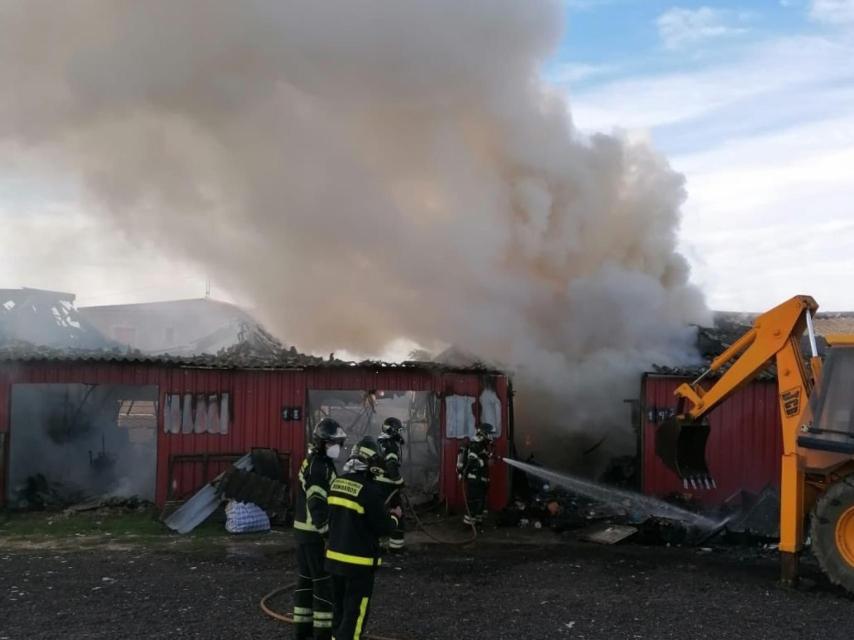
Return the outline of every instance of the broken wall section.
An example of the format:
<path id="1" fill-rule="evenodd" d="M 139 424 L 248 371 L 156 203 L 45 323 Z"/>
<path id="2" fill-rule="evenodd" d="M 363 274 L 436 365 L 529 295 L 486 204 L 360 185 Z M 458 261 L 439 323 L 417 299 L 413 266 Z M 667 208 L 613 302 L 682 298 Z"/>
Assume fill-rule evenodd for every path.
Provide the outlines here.
<path id="1" fill-rule="evenodd" d="M 12 508 L 41 508 L 66 505 L 100 497 L 135 497 L 153 502 L 155 496 L 158 387 L 149 385 L 16 384 L 12 388 L 9 446 L 9 467 L 8 500 Z"/>
<path id="2" fill-rule="evenodd" d="M 309 390 L 309 400 L 308 441 L 315 425 L 321 420 L 328 417 L 336 420 L 348 434 L 345 451 L 338 463 L 339 471 L 345 461 L 350 449 L 362 436 L 380 437 L 382 423 L 389 417 L 397 417 L 404 425 L 401 470 L 406 486 L 407 495 L 415 503 L 427 502 L 438 497 L 441 471 L 441 452 L 442 448 L 440 406 L 436 393 L 419 391 L 335 390 Z"/>

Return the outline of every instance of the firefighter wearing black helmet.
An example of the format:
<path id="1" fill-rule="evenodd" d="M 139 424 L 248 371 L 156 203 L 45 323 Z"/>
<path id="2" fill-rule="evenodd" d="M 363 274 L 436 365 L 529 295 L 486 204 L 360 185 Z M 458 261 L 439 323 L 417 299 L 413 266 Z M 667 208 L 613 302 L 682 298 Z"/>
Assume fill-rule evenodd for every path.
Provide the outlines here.
<path id="1" fill-rule="evenodd" d="M 492 445 L 495 435 L 495 429 L 490 423 L 481 423 L 477 426 L 474 438 L 463 446 L 458 453 L 456 465 L 458 476 L 464 483 L 466 502 L 466 513 L 463 517 L 464 524 L 472 526 L 482 523 L 486 512 L 486 501 L 490 480 L 490 468 L 489 463 L 492 453 Z"/>
<path id="2" fill-rule="evenodd" d="M 401 434 L 404 429 L 404 425 L 398 418 L 390 417 L 383 422 L 381 435 L 377 438 L 385 464 L 385 471 L 375 479 L 387 489 L 387 504 L 391 507 L 402 507 L 402 501 L 400 493 L 404 486 L 404 481 L 400 470 L 402 447 L 405 442 Z M 401 518 L 399 526 L 389 537 L 388 546 L 391 551 L 399 551 L 403 550 L 405 542 L 403 518 Z"/>
<path id="3" fill-rule="evenodd" d="M 330 640 L 332 636 L 333 596 L 332 579 L 324 569 L 324 548 L 329 529 L 328 496 L 330 486 L 336 477 L 334 461 L 339 455 L 347 435 L 337 422 L 327 418 L 318 423 L 313 432 L 310 449 L 299 470 L 294 522 L 298 571 L 298 581 L 295 594 L 293 615 L 297 639 Z"/>
<path id="4" fill-rule="evenodd" d="M 325 565 L 326 570 L 332 575 L 334 594 L 333 635 L 336 640 L 356 640 L 362 636 L 369 612 L 374 582 L 374 573 L 381 563 L 379 539 L 389 535 L 399 526 L 401 512 L 400 507 L 389 509 L 386 503 L 387 492 L 375 479 L 385 472 L 383 457 L 378 443 L 373 437 L 365 436 L 354 446 L 347 467 L 351 471 L 334 480 L 329 491 L 329 534 Z"/>

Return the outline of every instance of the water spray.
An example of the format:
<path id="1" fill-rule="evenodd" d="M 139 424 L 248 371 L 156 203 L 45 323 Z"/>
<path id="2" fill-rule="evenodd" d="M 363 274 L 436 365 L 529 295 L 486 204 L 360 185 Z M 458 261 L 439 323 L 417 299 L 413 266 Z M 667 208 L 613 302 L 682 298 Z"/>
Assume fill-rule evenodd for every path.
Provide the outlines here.
<path id="1" fill-rule="evenodd" d="M 648 517 L 662 517 L 680 521 L 705 531 L 718 530 L 725 525 L 729 518 L 718 521 L 666 502 L 660 499 L 621 489 L 607 486 L 566 474 L 560 473 L 508 458 L 501 458 L 505 463 L 526 473 L 539 477 L 567 490 L 605 504 L 618 504 L 631 507 L 633 511 Z"/>

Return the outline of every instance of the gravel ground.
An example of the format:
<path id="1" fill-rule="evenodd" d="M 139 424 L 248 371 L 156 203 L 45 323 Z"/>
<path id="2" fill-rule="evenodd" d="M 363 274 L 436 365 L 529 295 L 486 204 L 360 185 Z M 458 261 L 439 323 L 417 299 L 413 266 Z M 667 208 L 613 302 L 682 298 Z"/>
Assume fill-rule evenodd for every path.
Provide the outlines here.
<path id="1" fill-rule="evenodd" d="M 625 545 L 605 547 L 568 540 L 555 545 L 555 537 L 543 531 L 540 544 L 520 544 L 516 541 L 489 542 L 468 550 L 423 545 L 389 561 L 379 575 L 369 631 L 405 640 L 465 639 L 577 638 L 581 639 L 696 638 L 850 639 L 854 628 L 854 599 L 831 587 L 809 562 L 803 587 L 793 591 L 776 585 L 777 565 L 774 554 L 738 549 L 699 550 Z M 166 545 L 110 545 L 92 549 L 0 547 L 0 640 L 134 638 L 256 638 L 289 637 L 289 627 L 262 616 L 257 603 L 264 594 L 294 579 L 290 536 L 280 534 L 273 544 L 248 540 L 182 548 Z M 287 598 L 273 604 L 287 609 Z"/>

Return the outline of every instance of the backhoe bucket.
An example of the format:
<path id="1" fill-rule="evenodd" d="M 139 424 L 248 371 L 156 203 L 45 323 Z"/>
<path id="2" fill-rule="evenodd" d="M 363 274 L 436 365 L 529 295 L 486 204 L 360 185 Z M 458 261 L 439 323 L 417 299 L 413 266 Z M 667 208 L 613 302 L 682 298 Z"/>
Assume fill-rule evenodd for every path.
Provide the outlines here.
<path id="1" fill-rule="evenodd" d="M 658 428 L 655 437 L 656 455 L 683 480 L 683 486 L 687 489 L 712 489 L 716 487 L 706 462 L 706 446 L 710 430 L 708 423 L 686 421 L 674 417 L 666 419 Z"/>

